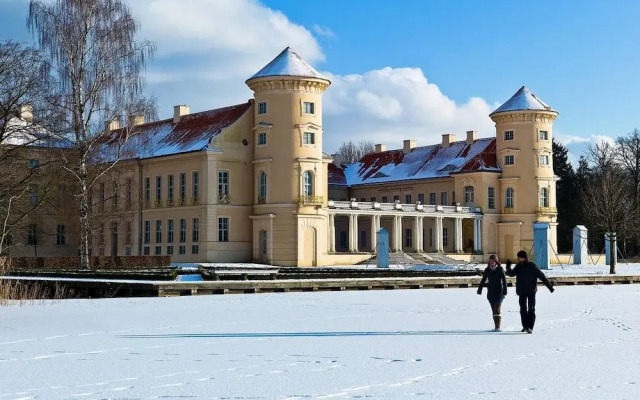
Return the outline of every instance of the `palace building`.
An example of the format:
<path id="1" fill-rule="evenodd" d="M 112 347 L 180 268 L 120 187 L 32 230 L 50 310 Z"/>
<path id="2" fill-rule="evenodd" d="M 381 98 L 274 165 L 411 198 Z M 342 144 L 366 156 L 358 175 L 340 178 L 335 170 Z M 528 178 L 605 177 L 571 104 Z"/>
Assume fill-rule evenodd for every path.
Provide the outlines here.
<path id="1" fill-rule="evenodd" d="M 125 128 L 129 138 L 122 161 L 94 187 L 92 195 L 94 229 L 91 236 L 92 255 L 170 255 L 173 262 L 256 262 L 286 266 L 313 266 L 357 263 L 371 257 L 375 250 L 378 229 L 385 228 L 390 234 L 391 251 L 421 254 L 442 253 L 461 260 L 484 260 L 488 254 L 498 253 L 501 258 L 513 257 L 518 250 L 532 248 L 534 222 L 549 222 L 551 227 L 551 246 L 555 246 L 556 231 L 555 182 L 552 165 L 552 123 L 559 114 L 523 86 L 490 116 L 496 125 L 496 137 L 480 138 L 471 130 L 458 140 L 454 134 L 443 134 L 441 143 L 418 147 L 416 140 L 405 140 L 401 149 L 387 150 L 383 144 L 354 164 L 344 165 L 337 156 L 323 154 L 322 97 L 332 83 L 288 47 L 273 60 L 245 82 L 255 94 L 247 103 L 192 114 L 186 105 L 175 106 L 173 118 L 147 123 L 140 117 L 131 117 L 126 128 L 114 121 L 108 128 L 115 136 Z M 78 246 L 71 240 L 41 244 L 41 254 L 73 254 Z M 14 254 L 33 255 L 28 245 L 14 248 Z"/>

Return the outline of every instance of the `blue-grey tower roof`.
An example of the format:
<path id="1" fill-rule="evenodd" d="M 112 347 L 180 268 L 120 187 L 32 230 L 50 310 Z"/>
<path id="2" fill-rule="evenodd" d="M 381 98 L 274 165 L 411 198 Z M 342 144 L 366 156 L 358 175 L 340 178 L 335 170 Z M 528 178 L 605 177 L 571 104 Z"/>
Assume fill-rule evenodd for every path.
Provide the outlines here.
<path id="1" fill-rule="evenodd" d="M 523 85 L 513 96 L 491 114 L 491 115 L 504 112 L 518 111 L 535 110 L 555 112 L 550 106 L 545 103 L 534 94 L 530 90 Z"/>
<path id="2" fill-rule="evenodd" d="M 327 80 L 326 78 L 305 61 L 295 52 L 289 47 L 287 47 L 269 63 L 248 80 L 259 78 L 267 77 L 288 76 L 314 78 Z"/>

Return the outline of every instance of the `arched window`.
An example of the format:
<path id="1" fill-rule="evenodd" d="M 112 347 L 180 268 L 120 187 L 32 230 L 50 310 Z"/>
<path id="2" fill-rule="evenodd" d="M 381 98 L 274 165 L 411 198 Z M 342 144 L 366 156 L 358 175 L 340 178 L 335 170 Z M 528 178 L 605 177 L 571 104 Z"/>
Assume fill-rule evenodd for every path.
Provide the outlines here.
<path id="1" fill-rule="evenodd" d="M 543 207 L 549 207 L 549 193 L 547 188 L 542 188 L 540 194 L 540 206 Z"/>
<path id="2" fill-rule="evenodd" d="M 312 196 L 313 194 L 313 175 L 311 171 L 305 171 L 304 174 L 304 180 L 303 185 L 304 183 L 303 189 L 305 197 L 306 196 Z"/>
<path id="3" fill-rule="evenodd" d="M 508 208 L 513 208 L 514 206 L 514 190 L 513 188 L 509 188 L 506 190 L 505 203 L 505 207 Z"/>
<path id="4" fill-rule="evenodd" d="M 474 187 L 472 186 L 465 186 L 464 189 L 464 201 L 466 206 L 468 206 L 473 205 L 474 201 Z"/>
<path id="5" fill-rule="evenodd" d="M 267 175 L 264 171 L 260 173 L 259 184 L 259 198 L 264 199 L 266 199 L 267 193 Z"/>

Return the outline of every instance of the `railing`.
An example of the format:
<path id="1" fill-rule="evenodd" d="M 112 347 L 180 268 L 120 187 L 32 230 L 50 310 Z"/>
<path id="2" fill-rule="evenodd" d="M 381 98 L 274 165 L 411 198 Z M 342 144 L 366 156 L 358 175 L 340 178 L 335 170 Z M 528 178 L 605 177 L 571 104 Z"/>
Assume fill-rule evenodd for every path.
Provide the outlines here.
<path id="1" fill-rule="evenodd" d="M 173 207 L 174 205 L 174 199 L 172 198 L 168 198 L 166 201 L 166 206 L 169 207 Z"/>
<path id="2" fill-rule="evenodd" d="M 321 205 L 324 201 L 324 197 L 322 196 L 306 195 L 300 195 L 302 196 L 298 196 L 297 202 L 298 204 L 309 205 Z"/>
<path id="3" fill-rule="evenodd" d="M 194 206 L 199 205 L 199 197 L 192 197 L 190 200 L 190 204 Z"/>
<path id="4" fill-rule="evenodd" d="M 507 214 L 514 214 L 514 207 L 504 207 L 504 212 L 502 213 Z"/>
<path id="5" fill-rule="evenodd" d="M 259 196 L 257 200 L 257 204 L 266 204 L 266 196 Z"/>
<path id="6" fill-rule="evenodd" d="M 230 195 L 228 194 L 222 194 L 218 196 L 218 204 L 230 204 L 231 202 Z"/>
<path id="7" fill-rule="evenodd" d="M 537 207 L 536 209 L 536 213 L 539 214 L 557 214 L 557 208 L 555 207 Z"/>
<path id="8" fill-rule="evenodd" d="M 342 201 L 328 200 L 328 206 L 330 209 L 343 210 L 370 210 L 389 211 L 400 212 L 441 213 L 455 213 L 478 214 L 482 213 L 481 208 L 477 207 L 445 206 L 414 204 L 390 203 L 366 202 L 358 202 L 354 200 L 350 201 Z"/>
<path id="9" fill-rule="evenodd" d="M 161 199 L 156 199 L 154 202 L 154 208 L 159 208 L 163 207 L 163 203 Z"/>

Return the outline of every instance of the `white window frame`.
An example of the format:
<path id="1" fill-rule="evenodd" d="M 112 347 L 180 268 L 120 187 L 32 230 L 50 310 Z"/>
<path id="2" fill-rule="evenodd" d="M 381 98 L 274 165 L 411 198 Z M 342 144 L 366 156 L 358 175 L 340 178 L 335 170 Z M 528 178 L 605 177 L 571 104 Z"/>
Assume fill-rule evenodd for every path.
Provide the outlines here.
<path id="1" fill-rule="evenodd" d="M 504 156 L 504 165 L 507 166 L 511 166 L 515 165 L 515 155 L 511 154 L 508 154 Z M 508 160 L 512 160 L 511 161 L 509 164 Z"/>
<path id="2" fill-rule="evenodd" d="M 505 130 L 503 136 L 504 141 L 513 141 L 515 136 L 515 131 L 513 130 Z"/>
<path id="3" fill-rule="evenodd" d="M 230 186 L 231 182 L 230 177 L 230 171 L 225 169 L 226 170 L 219 170 L 218 173 L 218 197 L 226 196 L 230 196 Z M 226 181 L 223 185 L 221 178 L 223 173 L 226 173 Z M 220 188 L 225 188 L 224 192 L 220 190 L 222 189 Z"/>
<path id="4" fill-rule="evenodd" d="M 514 189 L 510 187 L 505 190 L 505 208 L 515 208 L 515 189 Z"/>
<path id="5" fill-rule="evenodd" d="M 315 177 L 313 171 L 309 170 L 305 170 L 303 173 L 303 186 L 302 184 L 303 191 L 303 195 L 308 196 L 313 196 L 315 192 L 314 184 L 315 182 Z"/>
<path id="6" fill-rule="evenodd" d="M 316 143 L 315 138 L 315 132 L 308 131 L 304 131 L 306 132 L 303 132 L 303 141 L 302 139 L 303 145 L 310 146 L 315 146 Z M 313 140 L 310 142 L 308 142 L 307 139 L 309 137 Z"/>
<path id="7" fill-rule="evenodd" d="M 488 194 L 487 192 L 488 198 L 488 203 L 487 205 L 489 210 L 494 210 L 496 209 L 495 200 L 495 188 L 493 187 L 488 187 Z"/>
<path id="8" fill-rule="evenodd" d="M 268 177 L 266 171 L 260 171 L 258 179 L 258 198 L 262 198 L 266 201 L 268 190 Z M 263 180 L 264 177 L 264 182 Z"/>
<path id="9" fill-rule="evenodd" d="M 550 192 L 548 188 L 541 188 L 540 193 L 540 207 L 547 208 L 549 207 L 549 202 L 550 204 L 549 198 L 549 194 Z"/>
<path id="10" fill-rule="evenodd" d="M 309 101 L 302 101 L 302 114 L 305 115 L 315 115 L 315 102 Z M 307 108 L 307 105 L 310 105 L 310 113 L 309 110 Z"/>
<path id="11" fill-rule="evenodd" d="M 538 130 L 538 140 L 541 141 L 548 141 L 549 139 L 549 131 L 547 130 Z M 544 137 L 542 137 L 542 135 L 544 132 Z"/>
<path id="12" fill-rule="evenodd" d="M 539 165 L 543 167 L 548 167 L 550 164 L 550 159 L 548 154 L 543 154 L 539 156 Z M 544 159 L 544 163 L 543 161 Z"/>
<path id="13" fill-rule="evenodd" d="M 218 228 L 217 226 L 218 235 L 217 237 L 219 242 L 225 243 L 229 243 L 230 241 L 230 217 L 226 216 L 219 216 L 218 219 Z M 221 224 L 223 220 L 226 220 L 226 230 Z M 223 232 L 226 232 L 226 238 L 224 237 Z M 222 239 L 227 239 L 225 240 L 220 240 Z"/>
<path id="14" fill-rule="evenodd" d="M 258 132 L 257 135 L 256 142 L 258 147 L 266 146 L 268 143 L 268 133 L 265 131 L 260 131 L 262 132 Z M 261 138 L 264 138 L 264 143 L 261 143 Z"/>
<path id="15" fill-rule="evenodd" d="M 266 101 L 262 101 L 257 103 L 257 107 L 256 109 L 257 115 L 267 115 L 269 107 L 268 106 L 268 102 Z M 262 104 L 263 106 L 264 104 L 264 112 L 261 112 L 260 108 Z"/>
<path id="16" fill-rule="evenodd" d="M 471 185 L 463 186 L 464 202 L 465 206 L 475 204 L 475 187 Z"/>

